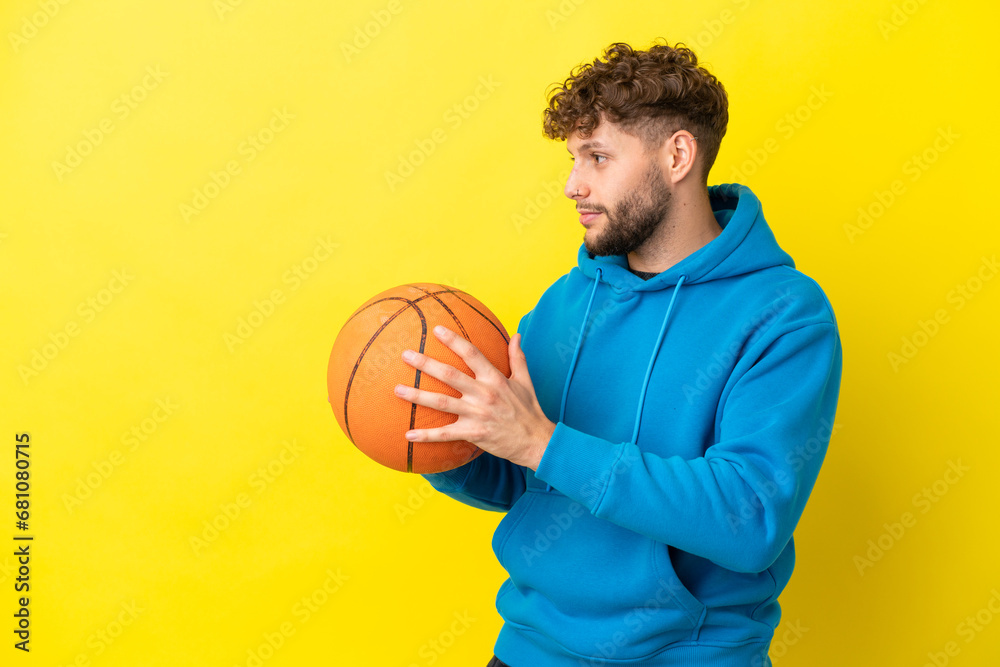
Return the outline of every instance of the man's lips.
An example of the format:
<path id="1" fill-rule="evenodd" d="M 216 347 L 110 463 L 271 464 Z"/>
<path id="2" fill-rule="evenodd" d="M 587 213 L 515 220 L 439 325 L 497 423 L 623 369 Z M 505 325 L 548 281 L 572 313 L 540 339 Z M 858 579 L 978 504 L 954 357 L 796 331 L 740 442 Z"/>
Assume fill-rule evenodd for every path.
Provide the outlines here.
<path id="1" fill-rule="evenodd" d="M 580 216 L 579 220 L 581 224 L 586 225 L 590 222 L 596 219 L 602 213 L 598 211 L 593 211 L 578 209 Z"/>

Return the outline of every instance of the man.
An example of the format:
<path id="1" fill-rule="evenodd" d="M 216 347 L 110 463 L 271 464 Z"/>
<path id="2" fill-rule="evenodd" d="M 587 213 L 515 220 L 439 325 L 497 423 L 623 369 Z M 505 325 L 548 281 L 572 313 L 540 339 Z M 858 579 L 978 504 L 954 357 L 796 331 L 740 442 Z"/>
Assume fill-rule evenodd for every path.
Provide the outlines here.
<path id="1" fill-rule="evenodd" d="M 467 341 L 446 328 L 435 334 L 469 364 L 474 378 L 418 353 L 403 353 L 408 363 L 459 390 L 460 399 L 399 386 L 395 393 L 405 400 L 459 415 L 453 425 L 407 433 L 412 441 L 470 440 L 486 453 L 454 471 L 425 476 L 435 488 L 471 506 L 507 512 L 493 538 L 493 550 L 510 576 L 497 593 L 497 608 L 505 621 L 490 664 L 529 667 L 599 665 L 768 665 L 767 650 L 780 616 L 778 600 L 795 564 L 792 535 L 818 474 L 832 430 L 840 380 L 841 348 L 833 312 L 821 289 L 778 247 L 752 191 L 739 184 L 706 186 L 728 119 L 726 91 L 687 48 L 656 44 L 644 52 L 616 42 L 594 64 L 581 67 L 551 95 L 543 126 L 549 138 L 565 139 L 574 164 L 565 189 L 586 229 L 576 268 L 553 284 L 524 318 L 510 344 L 511 377 L 505 377 Z"/>

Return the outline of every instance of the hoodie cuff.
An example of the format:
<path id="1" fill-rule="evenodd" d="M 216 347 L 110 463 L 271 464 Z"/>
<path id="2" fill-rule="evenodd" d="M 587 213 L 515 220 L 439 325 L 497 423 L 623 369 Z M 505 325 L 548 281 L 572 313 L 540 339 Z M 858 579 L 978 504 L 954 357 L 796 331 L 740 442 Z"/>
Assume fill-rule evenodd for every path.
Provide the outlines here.
<path id="1" fill-rule="evenodd" d="M 592 513 L 596 513 L 616 467 L 625 450 L 625 443 L 616 444 L 600 438 L 588 435 L 571 428 L 561 422 L 557 424 L 535 473 L 536 477 L 587 507 Z"/>

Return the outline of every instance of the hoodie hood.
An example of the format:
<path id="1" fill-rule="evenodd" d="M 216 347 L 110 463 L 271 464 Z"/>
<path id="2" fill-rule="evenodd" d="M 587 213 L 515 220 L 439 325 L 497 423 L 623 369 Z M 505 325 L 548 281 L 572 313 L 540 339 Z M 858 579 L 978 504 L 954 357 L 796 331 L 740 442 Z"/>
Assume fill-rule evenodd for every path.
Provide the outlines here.
<path id="1" fill-rule="evenodd" d="M 748 187 L 738 184 L 724 184 L 708 187 L 710 204 L 722 231 L 718 237 L 665 271 L 646 281 L 628 271 L 627 255 L 593 256 L 581 245 L 578 255 L 578 267 L 589 278 L 596 279 L 600 268 L 600 280 L 619 290 L 650 291 L 662 289 L 676 285 L 682 276 L 688 285 L 726 278 L 777 266 L 795 267 L 792 257 L 779 247 L 763 216 L 761 203 Z"/>

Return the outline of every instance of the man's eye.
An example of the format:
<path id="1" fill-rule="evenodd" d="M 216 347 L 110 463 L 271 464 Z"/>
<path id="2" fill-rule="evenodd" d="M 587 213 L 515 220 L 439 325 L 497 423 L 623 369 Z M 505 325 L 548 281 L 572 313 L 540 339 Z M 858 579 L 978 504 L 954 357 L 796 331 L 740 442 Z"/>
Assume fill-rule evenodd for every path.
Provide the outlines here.
<path id="1" fill-rule="evenodd" d="M 601 155 L 595 155 L 597 154 L 593 155 L 594 160 L 599 164 L 603 163 L 600 161 L 608 159 L 606 158 L 608 157 Z"/>

